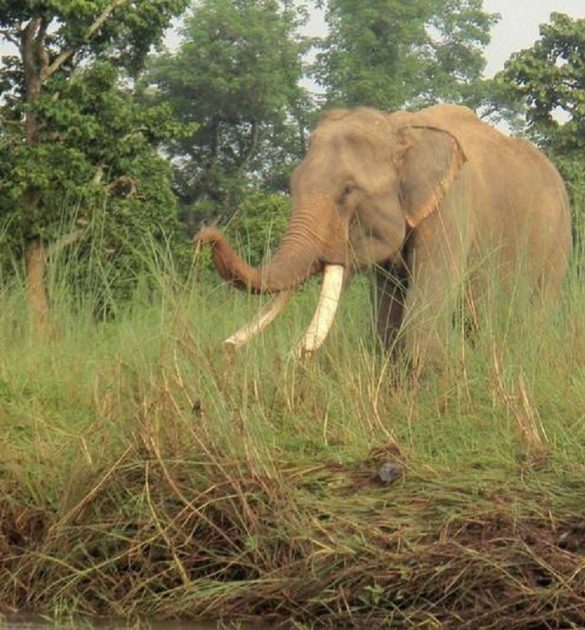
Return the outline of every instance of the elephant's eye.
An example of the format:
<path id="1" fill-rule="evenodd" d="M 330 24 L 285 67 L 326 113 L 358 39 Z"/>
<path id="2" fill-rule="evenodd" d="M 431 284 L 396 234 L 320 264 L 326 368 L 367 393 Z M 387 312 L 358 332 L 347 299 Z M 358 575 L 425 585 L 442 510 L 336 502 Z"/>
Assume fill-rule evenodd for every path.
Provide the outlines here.
<path id="1" fill-rule="evenodd" d="M 346 185 L 342 192 L 340 196 L 340 202 L 344 202 L 355 189 L 355 185 Z"/>

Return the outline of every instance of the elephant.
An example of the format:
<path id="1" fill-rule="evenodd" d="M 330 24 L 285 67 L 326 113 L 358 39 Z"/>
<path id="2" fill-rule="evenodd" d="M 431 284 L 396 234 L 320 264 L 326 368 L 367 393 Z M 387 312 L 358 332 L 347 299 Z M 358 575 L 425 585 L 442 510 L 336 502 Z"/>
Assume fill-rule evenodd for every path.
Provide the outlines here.
<path id="1" fill-rule="evenodd" d="M 240 346 L 274 319 L 297 288 L 313 274 L 324 274 L 321 297 L 313 320 L 297 347 L 297 355 L 312 354 L 327 336 L 343 286 L 352 273 L 372 266 L 374 273 L 374 303 L 379 337 L 387 348 L 398 348 L 417 369 L 441 360 L 444 326 L 452 325 L 453 315 L 462 299 L 476 319 L 487 294 L 486 267 L 493 268 L 497 286 L 508 296 L 520 286 L 534 304 L 555 304 L 568 268 L 572 244 L 568 193 L 559 174 L 547 157 L 527 140 L 509 137 L 478 118 L 473 111 L 460 105 L 439 104 L 416 112 L 402 111 L 387 113 L 364 107 L 326 111 L 310 136 L 307 153 L 290 178 L 292 209 L 287 230 L 269 261 L 258 267 L 251 267 L 236 254 L 218 228 L 205 226 L 193 239 L 196 245 L 210 244 L 214 263 L 221 276 L 236 287 L 258 293 L 276 294 L 272 302 L 249 324 L 225 341 L 229 345 Z M 455 288 L 465 286 L 462 294 Z"/>

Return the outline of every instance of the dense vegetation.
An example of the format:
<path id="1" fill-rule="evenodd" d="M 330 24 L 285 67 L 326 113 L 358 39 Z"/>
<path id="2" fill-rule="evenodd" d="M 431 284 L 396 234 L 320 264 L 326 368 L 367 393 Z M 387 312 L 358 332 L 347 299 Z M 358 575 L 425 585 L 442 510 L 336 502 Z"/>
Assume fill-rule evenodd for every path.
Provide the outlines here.
<path id="1" fill-rule="evenodd" d="M 515 53 L 494 80 L 483 80 L 484 47 L 497 17 L 484 11 L 480 0 L 393 0 L 320 2 L 330 32 L 320 40 L 301 35 L 307 8 L 289 0 L 82 0 L 0 1 L 0 36 L 12 49 L 0 70 L 0 613 L 31 611 L 54 615 L 155 616 L 361 626 L 380 623 L 510 627 L 585 625 L 582 553 L 585 448 L 585 293 L 582 283 L 585 200 L 585 21 L 554 13 L 533 48 Z M 322 107 L 366 104 L 388 109 L 421 105 L 439 100 L 462 102 L 532 138 L 553 157 L 567 180 L 574 203 L 576 256 L 561 305 L 546 326 L 525 309 L 521 323 L 505 317 L 469 340 L 454 329 L 445 371 L 414 383 L 404 366 L 391 364 L 375 345 L 366 277 L 355 278 L 331 338 L 313 363 L 296 363 L 286 354 L 315 306 L 314 287 L 303 290 L 277 326 L 234 357 L 222 353 L 220 341 L 258 309 L 259 299 L 218 286 L 204 255 L 194 259 L 187 238 L 204 221 L 221 221 L 249 259 L 258 263 L 286 225 L 288 173 L 304 152 L 307 133 Z M 179 46 L 173 51 L 157 50 L 164 32 L 181 15 Z"/>

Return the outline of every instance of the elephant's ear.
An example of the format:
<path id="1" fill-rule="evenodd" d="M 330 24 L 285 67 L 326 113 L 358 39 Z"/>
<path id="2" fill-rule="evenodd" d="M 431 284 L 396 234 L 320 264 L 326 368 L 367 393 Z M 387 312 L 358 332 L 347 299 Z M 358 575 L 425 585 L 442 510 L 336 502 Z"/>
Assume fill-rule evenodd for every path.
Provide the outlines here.
<path id="1" fill-rule="evenodd" d="M 415 227 L 437 209 L 445 194 L 456 178 L 466 158 L 462 148 L 455 136 L 439 128 L 416 126 L 408 127 L 402 130 L 401 164 L 399 166 L 401 185 L 401 199 L 407 223 L 411 227 Z"/>

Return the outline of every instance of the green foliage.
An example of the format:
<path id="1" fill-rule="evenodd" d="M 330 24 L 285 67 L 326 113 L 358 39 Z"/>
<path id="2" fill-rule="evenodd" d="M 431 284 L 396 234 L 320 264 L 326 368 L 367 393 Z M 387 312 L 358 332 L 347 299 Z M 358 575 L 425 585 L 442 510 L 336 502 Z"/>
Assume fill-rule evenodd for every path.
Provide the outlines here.
<path id="1" fill-rule="evenodd" d="M 575 19 L 561 13 L 552 13 L 550 23 L 541 25 L 539 39 L 532 47 L 513 54 L 506 63 L 505 68 L 496 78 L 507 100 L 521 104 L 524 109 L 526 133 L 552 155 L 569 185 L 575 207 L 581 208 L 585 193 L 585 101 L 585 18 Z M 584 226 L 584 216 L 575 216 L 581 234 Z"/>
<path id="2" fill-rule="evenodd" d="M 145 1 L 138 12 L 130 1 L 116 0 L 108 2 L 53 2 L 29 3 L 26 10 L 13 3 L 5 3 L 1 21 L 10 39 L 22 38 L 21 57 L 12 57 L 0 70 L 0 77 L 7 96 L 0 105 L 0 221 L 9 226 L 0 237 L 4 252 L 19 253 L 29 239 L 42 239 L 50 252 L 68 242 L 79 241 L 80 270 L 87 266 L 85 254 L 89 248 L 105 257 L 120 256 L 125 259 L 135 255 L 133 242 L 147 234 L 162 239 L 164 234 L 179 234 L 179 227 L 169 165 L 158 152 L 158 147 L 190 130 L 173 120 L 168 105 L 146 107 L 136 99 L 132 82 L 126 73 L 138 70 L 150 45 L 159 39 L 174 13 L 182 8 L 185 2 Z M 100 239 L 90 242 L 95 236 L 89 226 L 100 225 Z"/>
<path id="3" fill-rule="evenodd" d="M 482 0 L 415 0 L 407 3 L 400 0 L 377 0 L 366 3 L 355 0 L 330 0 L 327 4 L 326 18 L 330 32 L 323 44 L 323 51 L 317 58 L 315 76 L 325 89 L 328 105 L 345 106 L 368 105 L 387 110 L 394 110 L 407 105 L 430 103 L 438 100 L 461 101 L 473 93 L 469 85 L 478 80 L 485 65 L 482 49 L 489 41 L 489 30 L 499 17 L 482 11 Z"/>
<path id="4" fill-rule="evenodd" d="M 269 194 L 257 192 L 251 194 L 244 199 L 230 222 L 226 232 L 228 237 L 240 241 L 240 250 L 245 259 L 255 265 L 260 264 L 279 241 L 287 226 L 290 209 L 290 203 L 288 197 L 280 194 Z"/>
<path id="5" fill-rule="evenodd" d="M 182 31 L 183 40 L 177 52 L 164 54 L 152 60 L 148 80 L 157 86 L 156 97 L 170 104 L 177 121 L 198 123 L 197 131 L 181 141 L 168 144 L 167 150 L 173 160 L 176 176 L 176 187 L 182 203 L 190 212 L 189 221 L 199 220 L 209 214 L 229 214 L 253 184 L 267 182 L 280 187 L 284 181 L 281 174 L 302 152 L 297 120 L 307 104 L 306 92 L 298 86 L 302 73 L 301 57 L 308 44 L 296 33 L 305 13 L 288 3 L 275 0 L 204 0 L 193 7 Z"/>
<path id="6" fill-rule="evenodd" d="M 540 38 L 531 48 L 512 54 L 499 78 L 510 86 L 516 97 L 526 105 L 526 116 L 530 133 L 544 144 L 560 153 L 585 150 L 585 18 L 575 19 L 561 13 L 551 13 L 551 22 L 540 26 Z"/>
<path id="7" fill-rule="evenodd" d="M 21 225 L 20 238 L 42 237 L 51 240 L 59 235 L 66 211 L 73 210 L 77 218 L 88 221 L 97 206 L 107 203 L 115 214 L 117 205 L 127 206 L 134 199 L 142 204 L 160 207 L 164 215 L 171 216 L 174 203 L 170 188 L 168 167 L 156 151 L 156 145 L 177 132 L 177 125 L 170 120 L 167 107 L 144 110 L 133 98 L 131 93 L 118 87 L 118 75 L 113 66 L 106 62 L 97 62 L 70 78 L 60 77 L 52 81 L 50 88 L 40 97 L 35 105 L 43 126 L 39 142 L 32 146 L 19 142 L 19 120 L 7 106 L 2 113 L 6 125 L 17 129 L 0 148 L 0 158 L 5 176 L 0 184 L 0 207 L 4 216 L 15 215 L 12 226 Z M 22 200 L 25 193 L 38 195 L 39 201 L 35 216 L 22 210 Z"/>
<path id="8" fill-rule="evenodd" d="M 46 21 L 48 52 L 52 62 L 61 53 L 72 50 L 73 58 L 69 65 L 69 71 L 83 60 L 93 59 L 97 56 L 113 60 L 118 68 L 134 73 L 141 69 L 146 55 L 153 44 L 159 42 L 172 17 L 181 13 L 188 4 L 188 0 L 93 0 L 48 0 L 24 2 L 20 0 L 0 0 L 0 26 L 5 29 L 4 36 L 17 42 L 23 29 L 30 20 L 38 19 Z"/>

